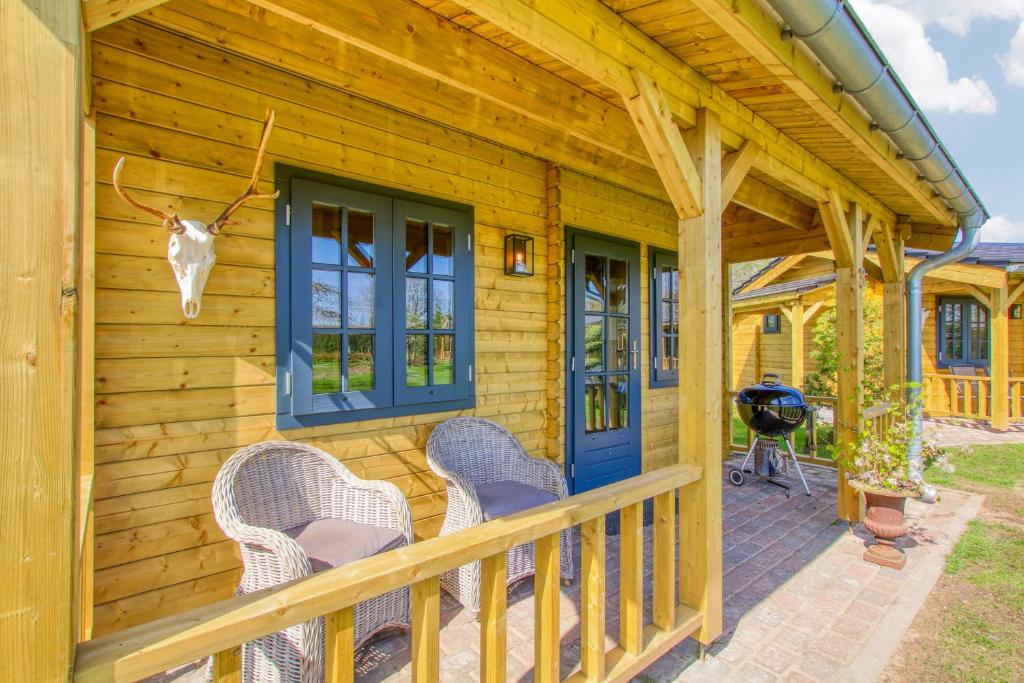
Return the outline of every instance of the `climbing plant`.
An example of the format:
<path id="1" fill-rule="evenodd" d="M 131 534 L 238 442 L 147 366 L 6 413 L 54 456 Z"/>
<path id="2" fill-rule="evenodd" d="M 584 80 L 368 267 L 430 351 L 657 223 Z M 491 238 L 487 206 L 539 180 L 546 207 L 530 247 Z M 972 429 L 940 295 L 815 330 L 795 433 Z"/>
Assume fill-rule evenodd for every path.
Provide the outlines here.
<path id="1" fill-rule="evenodd" d="M 836 309 L 831 308 L 819 316 L 813 328 L 813 342 L 810 356 L 817 363 L 817 371 L 808 374 L 805 379 L 805 390 L 811 395 L 836 396 L 837 373 L 841 363 L 838 351 L 838 337 Z M 864 306 L 864 378 L 863 387 L 865 404 L 870 405 L 884 401 L 887 394 L 884 379 L 884 369 L 882 315 L 880 302 L 873 298 L 866 298 Z"/>

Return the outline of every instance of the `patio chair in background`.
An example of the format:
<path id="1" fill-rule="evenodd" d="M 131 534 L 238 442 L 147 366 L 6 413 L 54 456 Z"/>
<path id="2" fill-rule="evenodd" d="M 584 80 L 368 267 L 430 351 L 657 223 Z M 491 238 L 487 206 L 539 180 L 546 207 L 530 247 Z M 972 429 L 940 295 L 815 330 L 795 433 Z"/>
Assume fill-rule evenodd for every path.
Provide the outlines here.
<path id="1" fill-rule="evenodd" d="M 247 594 L 413 543 L 411 516 L 408 505 L 398 488 L 388 482 L 360 480 L 332 456 L 312 446 L 290 442 L 264 442 L 239 450 L 221 467 L 213 486 L 213 504 L 216 520 L 226 535 L 240 545 L 244 571 L 237 594 Z M 317 619 L 265 637 L 242 646 L 243 681 L 312 683 L 324 680 L 324 619 Z M 409 589 L 403 588 L 356 605 L 354 612 L 355 647 L 383 628 L 409 626 Z"/>
<path id="2" fill-rule="evenodd" d="M 440 534 L 444 536 L 497 518 L 568 497 L 567 483 L 561 469 L 556 463 L 531 457 L 507 429 L 488 420 L 471 417 L 460 417 L 445 421 L 434 430 L 428 441 L 427 460 L 431 469 L 446 482 L 448 501 L 445 518 Z M 475 615 L 480 609 L 480 562 L 474 562 L 441 575 L 441 586 Z M 507 553 L 507 585 L 511 586 L 534 574 L 534 551 L 533 542 L 510 549 Z M 560 536 L 560 575 L 567 582 L 573 578 L 570 529 L 565 529 Z"/>

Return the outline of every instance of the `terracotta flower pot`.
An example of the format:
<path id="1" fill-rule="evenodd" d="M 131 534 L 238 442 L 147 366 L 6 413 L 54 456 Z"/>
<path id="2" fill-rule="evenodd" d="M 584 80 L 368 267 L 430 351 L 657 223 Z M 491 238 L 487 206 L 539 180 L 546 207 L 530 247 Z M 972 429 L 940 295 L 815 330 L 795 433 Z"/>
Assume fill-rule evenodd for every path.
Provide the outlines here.
<path id="1" fill-rule="evenodd" d="M 864 527 L 874 535 L 875 543 L 869 545 L 864 554 L 865 561 L 900 570 L 905 566 L 906 557 L 903 551 L 896 546 L 896 541 L 908 533 L 905 517 L 905 507 L 907 498 L 916 497 L 916 493 L 891 491 L 863 486 L 856 486 L 864 493 L 866 508 Z"/>

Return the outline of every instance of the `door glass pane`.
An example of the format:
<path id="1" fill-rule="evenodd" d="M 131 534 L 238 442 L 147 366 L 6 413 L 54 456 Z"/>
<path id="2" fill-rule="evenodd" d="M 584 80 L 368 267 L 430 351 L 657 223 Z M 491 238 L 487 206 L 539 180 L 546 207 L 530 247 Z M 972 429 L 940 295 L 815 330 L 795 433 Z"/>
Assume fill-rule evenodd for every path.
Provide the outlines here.
<path id="1" fill-rule="evenodd" d="M 603 377 L 588 377 L 585 382 L 584 395 L 585 429 L 586 433 L 605 431 L 605 381 Z"/>
<path id="2" fill-rule="evenodd" d="M 318 263 L 336 265 L 340 265 L 341 243 L 341 210 L 337 207 L 314 204 L 312 214 L 312 260 Z"/>
<path id="3" fill-rule="evenodd" d="M 313 362 L 312 373 L 313 394 L 335 393 L 341 391 L 341 353 L 340 349 L 341 335 L 337 334 L 327 334 L 313 333 L 312 338 L 312 358 Z"/>
<path id="4" fill-rule="evenodd" d="M 453 282 L 442 280 L 432 280 L 433 295 L 432 300 L 432 329 L 454 329 L 454 321 Z"/>
<path id="5" fill-rule="evenodd" d="M 374 334 L 353 334 L 348 336 L 348 349 L 347 364 L 348 376 L 346 386 L 347 391 L 370 391 L 375 388 L 374 365 Z"/>
<path id="6" fill-rule="evenodd" d="M 585 321 L 584 339 L 585 349 L 585 370 L 589 372 L 598 372 L 604 370 L 604 318 L 600 316 L 586 316 Z"/>
<path id="7" fill-rule="evenodd" d="M 988 360 L 988 313 L 986 309 L 976 304 L 970 304 L 970 360 Z"/>
<path id="8" fill-rule="evenodd" d="M 597 256 L 587 255 L 585 259 L 585 286 L 586 290 L 585 301 L 585 311 L 603 311 L 605 307 L 605 275 L 604 270 L 605 260 Z"/>
<path id="9" fill-rule="evenodd" d="M 610 365 L 612 370 L 628 370 L 630 362 L 629 343 L 629 319 L 616 317 L 608 319 L 609 325 Z"/>
<path id="10" fill-rule="evenodd" d="M 679 336 L 673 336 L 669 338 L 670 351 L 669 355 L 670 359 L 670 364 L 669 362 L 670 369 L 679 369 Z"/>
<path id="11" fill-rule="evenodd" d="M 351 328 L 371 328 L 375 327 L 374 318 L 374 275 L 369 273 L 349 272 L 347 276 L 347 326 Z"/>
<path id="12" fill-rule="evenodd" d="M 349 209 L 348 214 L 348 265 L 363 268 L 374 268 L 374 218 L 373 213 Z"/>
<path id="13" fill-rule="evenodd" d="M 677 278 L 673 277 L 673 271 L 671 268 L 663 266 L 660 270 L 661 290 L 661 297 L 666 300 L 673 298 L 674 287 L 677 286 Z"/>
<path id="14" fill-rule="evenodd" d="M 629 427 L 629 384 L 628 375 L 614 375 L 609 378 L 608 390 L 609 404 L 609 429 L 623 429 Z"/>
<path id="15" fill-rule="evenodd" d="M 408 219 L 406 223 L 406 272 L 427 273 L 428 231 L 428 224 L 423 221 Z"/>
<path id="16" fill-rule="evenodd" d="M 312 272 L 312 323 L 314 328 L 339 328 L 341 324 L 341 275 L 339 271 L 314 270 Z"/>
<path id="17" fill-rule="evenodd" d="M 628 313 L 628 273 L 629 265 L 627 261 L 615 259 L 609 259 L 609 265 L 608 308 L 609 312 L 618 313 Z"/>
<path id="18" fill-rule="evenodd" d="M 448 334 L 441 334 L 433 336 L 433 385 L 446 385 L 453 384 L 453 363 L 454 335 Z"/>
<path id="19" fill-rule="evenodd" d="M 451 226 L 438 225 L 434 224 L 433 232 L 432 273 L 438 275 L 451 275 L 453 272 L 453 230 Z"/>
<path id="20" fill-rule="evenodd" d="M 962 305 L 949 303 L 943 306 L 944 313 L 943 318 L 943 329 L 945 344 L 945 354 L 947 360 L 954 360 L 962 358 L 962 323 L 961 319 Z"/>
<path id="21" fill-rule="evenodd" d="M 662 334 L 668 334 L 672 333 L 673 309 L 671 303 L 663 301 L 661 305 L 661 316 Z"/>
<path id="22" fill-rule="evenodd" d="M 679 310 L 679 305 L 678 301 L 672 302 L 671 311 L 672 320 L 671 329 L 671 334 L 678 334 Z"/>
<path id="23" fill-rule="evenodd" d="M 406 282 L 406 328 L 411 329 L 425 329 L 427 325 L 427 279 L 407 277 Z"/>
<path id="24" fill-rule="evenodd" d="M 427 385 L 427 365 L 428 361 L 427 354 L 428 339 L 426 335 L 409 334 L 406 340 L 406 385 L 410 387 L 422 387 Z"/>

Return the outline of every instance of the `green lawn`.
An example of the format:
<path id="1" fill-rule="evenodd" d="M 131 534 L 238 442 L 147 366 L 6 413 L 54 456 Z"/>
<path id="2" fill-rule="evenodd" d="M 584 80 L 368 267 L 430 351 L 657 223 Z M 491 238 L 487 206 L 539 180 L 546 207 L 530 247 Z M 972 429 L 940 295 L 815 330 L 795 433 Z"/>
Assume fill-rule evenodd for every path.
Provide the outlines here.
<path id="1" fill-rule="evenodd" d="M 950 457 L 957 470 L 950 475 L 933 468 L 927 474 L 929 480 L 943 486 L 973 491 L 987 496 L 981 514 L 972 521 L 946 561 L 945 572 L 912 626 L 914 637 L 906 641 L 890 665 L 896 675 L 892 680 L 1021 681 L 1024 668 L 1024 443 L 993 446 L 978 446 L 969 454 L 955 453 Z"/>
<path id="2" fill-rule="evenodd" d="M 818 423 L 817 427 L 818 449 L 817 458 L 832 459 L 832 445 L 834 441 L 834 433 L 831 425 Z M 748 433 L 746 426 L 738 416 L 734 414 L 732 421 L 732 443 L 749 447 Z M 792 435 L 793 443 L 798 455 L 803 455 L 808 453 L 806 441 L 807 437 L 806 427 L 802 425 Z"/>

